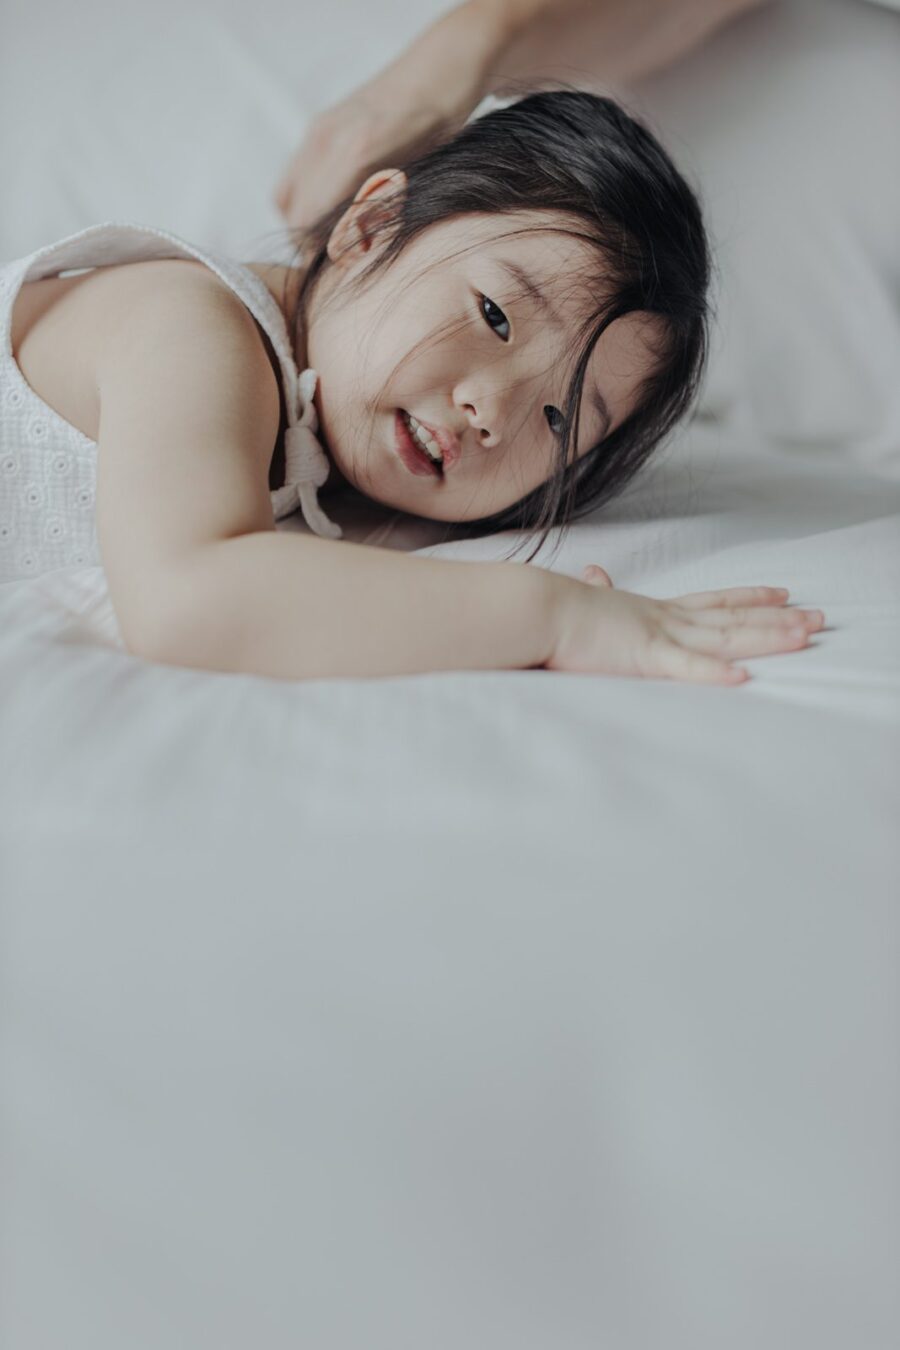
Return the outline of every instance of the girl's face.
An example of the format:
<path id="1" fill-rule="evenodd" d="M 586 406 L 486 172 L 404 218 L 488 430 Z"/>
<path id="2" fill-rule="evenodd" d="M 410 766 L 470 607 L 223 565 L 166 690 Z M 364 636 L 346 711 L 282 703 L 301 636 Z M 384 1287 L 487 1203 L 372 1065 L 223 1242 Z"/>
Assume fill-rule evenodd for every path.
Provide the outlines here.
<path id="1" fill-rule="evenodd" d="M 449 522 L 476 520 L 511 506 L 551 476 L 556 464 L 566 391 L 574 369 L 579 324 L 591 299 L 582 278 L 597 275 L 596 253 L 588 244 L 559 233 L 560 219 L 544 211 L 460 216 L 429 228 L 358 294 L 349 285 L 381 246 L 371 227 L 381 196 L 406 186 L 405 174 L 387 169 L 369 178 L 333 232 L 327 248 L 332 262 L 313 295 L 306 323 L 306 363 L 320 374 L 315 400 L 323 441 L 335 466 L 328 485 L 349 484 L 373 500 L 418 516 Z M 612 323 L 593 350 L 584 383 L 577 455 L 582 455 L 626 419 L 638 400 L 640 382 L 654 369 L 652 316 L 631 314 Z M 432 431 L 444 452 L 442 474 L 411 458 L 404 413 Z"/>

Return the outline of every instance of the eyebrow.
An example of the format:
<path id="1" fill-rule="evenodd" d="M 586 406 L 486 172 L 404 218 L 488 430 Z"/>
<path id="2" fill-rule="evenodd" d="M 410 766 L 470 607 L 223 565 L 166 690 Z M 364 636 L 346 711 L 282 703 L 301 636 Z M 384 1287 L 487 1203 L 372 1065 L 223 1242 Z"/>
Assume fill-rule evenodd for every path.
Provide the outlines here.
<path id="1" fill-rule="evenodd" d="M 550 318 L 557 327 L 562 327 L 561 320 L 548 299 L 533 276 L 520 265 L 511 260 L 505 259 L 498 259 L 500 266 L 520 284 L 532 299 Z"/>
<path id="2" fill-rule="evenodd" d="M 520 284 L 532 299 L 550 318 L 557 327 L 563 327 L 559 317 L 535 279 L 526 269 L 509 259 L 497 259 L 500 266 Z M 603 424 L 601 438 L 607 434 L 612 419 L 606 401 L 598 388 L 592 390 L 591 401 L 593 408 L 599 415 Z"/>

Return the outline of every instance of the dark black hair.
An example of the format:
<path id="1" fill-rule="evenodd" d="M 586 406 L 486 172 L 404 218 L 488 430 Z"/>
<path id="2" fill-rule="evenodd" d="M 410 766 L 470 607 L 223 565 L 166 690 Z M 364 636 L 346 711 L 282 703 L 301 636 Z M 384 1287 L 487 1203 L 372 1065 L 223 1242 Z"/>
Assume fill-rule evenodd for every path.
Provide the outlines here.
<path id="1" fill-rule="evenodd" d="M 591 244 L 598 250 L 597 284 L 593 291 L 590 277 L 578 282 L 594 303 L 584 326 L 563 414 L 566 421 L 555 469 L 547 480 L 511 506 L 481 520 L 453 523 L 453 535 L 464 538 L 507 530 L 544 531 L 529 559 L 536 555 L 553 527 L 566 525 L 619 495 L 661 440 L 688 410 L 698 390 L 708 354 L 708 298 L 711 263 L 699 200 L 654 135 L 612 99 L 577 90 L 560 89 L 534 93 L 476 118 L 401 166 L 409 184 L 386 222 L 387 243 L 355 281 L 362 285 L 391 264 L 405 247 L 432 225 L 463 214 L 549 211 L 563 215 L 555 231 Z M 606 328 L 618 318 L 640 310 L 658 316 L 660 337 L 654 344 L 655 369 L 642 383 L 636 409 L 611 433 L 570 465 L 570 448 L 577 443 L 582 388 L 591 353 Z M 293 239 L 308 263 L 292 319 L 295 333 L 317 281 L 328 264 L 327 239 L 353 198 L 348 197 Z"/>

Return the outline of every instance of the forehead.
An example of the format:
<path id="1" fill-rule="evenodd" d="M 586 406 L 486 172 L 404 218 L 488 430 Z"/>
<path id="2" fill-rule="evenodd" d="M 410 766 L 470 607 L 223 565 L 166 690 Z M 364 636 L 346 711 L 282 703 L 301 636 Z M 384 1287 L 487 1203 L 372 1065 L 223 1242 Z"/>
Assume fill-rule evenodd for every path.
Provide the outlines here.
<path id="1" fill-rule="evenodd" d="M 539 270 L 543 281 L 551 285 L 556 273 L 562 281 L 575 269 L 584 279 L 601 274 L 602 261 L 596 247 L 583 237 L 586 227 L 583 221 L 561 212 L 519 210 L 507 213 L 475 213 L 458 216 L 429 227 L 416 242 L 435 259 L 443 258 L 450 265 L 467 259 L 509 257 L 533 270 Z"/>
<path id="2" fill-rule="evenodd" d="M 507 213 L 474 213 L 461 215 L 427 228 L 407 250 L 404 282 L 423 282 L 435 290 L 464 278 L 487 290 L 493 300 L 509 304 L 524 303 L 552 328 L 571 334 L 571 324 L 580 324 L 609 294 L 604 282 L 607 265 L 597 246 L 585 237 L 585 222 L 565 212 L 519 210 Z"/>

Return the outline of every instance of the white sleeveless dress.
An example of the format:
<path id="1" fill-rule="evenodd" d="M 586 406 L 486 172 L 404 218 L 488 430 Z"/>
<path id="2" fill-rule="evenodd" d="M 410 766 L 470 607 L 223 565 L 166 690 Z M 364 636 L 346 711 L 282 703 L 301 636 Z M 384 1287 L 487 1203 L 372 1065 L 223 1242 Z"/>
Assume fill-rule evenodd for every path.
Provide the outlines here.
<path id="1" fill-rule="evenodd" d="M 166 231 L 136 224 L 111 222 L 93 226 L 0 267 L 0 582 L 12 581 L 64 567 L 100 565 L 94 513 L 98 445 L 51 408 L 30 388 L 12 355 L 11 332 L 13 305 L 22 283 L 73 270 L 162 258 L 190 258 L 204 263 L 239 297 L 269 338 L 279 363 L 287 413 L 285 440 L 285 485 L 271 493 L 276 520 L 300 508 L 311 531 L 335 539 L 343 533 L 324 513 L 315 496 L 328 477 L 330 464 L 316 436 L 317 422 L 313 398 L 317 377 L 311 369 L 298 374 L 284 317 L 265 283 L 243 265 L 195 246 Z"/>

